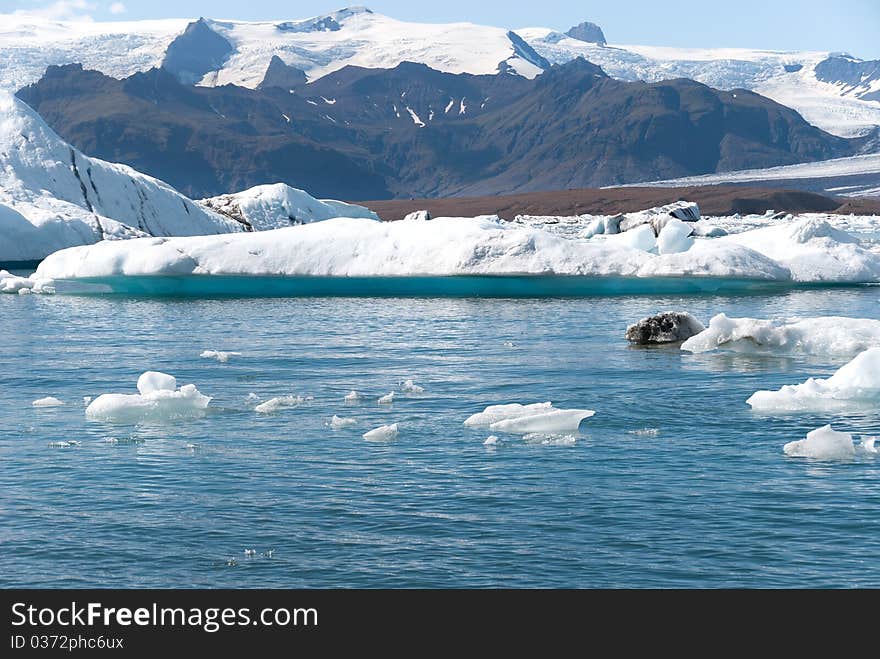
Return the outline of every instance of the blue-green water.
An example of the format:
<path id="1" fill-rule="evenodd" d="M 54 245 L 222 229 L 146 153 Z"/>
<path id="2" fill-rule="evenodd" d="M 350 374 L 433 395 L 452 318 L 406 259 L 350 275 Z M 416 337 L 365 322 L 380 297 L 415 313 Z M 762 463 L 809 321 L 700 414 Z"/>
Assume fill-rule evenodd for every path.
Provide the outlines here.
<path id="1" fill-rule="evenodd" d="M 0 586 L 214 587 L 679 586 L 880 586 L 880 460 L 867 458 L 835 463 L 787 458 L 781 446 L 828 422 L 855 433 L 880 434 L 880 414 L 767 416 L 752 413 L 744 401 L 753 391 L 829 374 L 841 363 L 824 358 L 685 354 L 674 348 L 636 349 L 621 338 L 627 324 L 659 310 L 687 309 L 706 322 L 712 314 L 761 317 L 835 314 L 879 318 L 880 288 L 790 291 L 773 295 L 554 299 L 387 299 L 363 298 L 167 300 L 116 297 L 0 296 Z M 214 398 L 206 418 L 132 427 L 86 422 L 82 397 L 109 392 L 133 392 L 137 376 L 148 368 L 169 372 Z M 462 420 L 491 403 L 549 401 L 562 406 L 596 409 L 574 446 L 546 446 L 505 435 L 497 448 L 483 446 L 487 431 L 462 427 Z M 251 392 L 260 400 L 291 394 L 315 396 L 309 404 L 270 415 L 256 414 Z M 401 396 L 390 408 L 374 402 L 409 377 L 426 388 L 425 394 Z M 362 432 L 391 421 L 400 423 L 400 437 L 389 443 L 364 442 Z M 334 432 L 324 425 L 333 414 L 357 418 L 358 426 Z M 203 349 L 242 351 L 225 364 L 198 357 Z M 30 401 L 50 394 L 67 402 L 62 408 L 34 409 Z M 361 406 L 346 406 L 341 398 L 353 388 L 369 396 Z M 58 449 L 48 444 L 71 439 L 82 444 Z M 655 436 L 630 431 L 657 428 Z"/>

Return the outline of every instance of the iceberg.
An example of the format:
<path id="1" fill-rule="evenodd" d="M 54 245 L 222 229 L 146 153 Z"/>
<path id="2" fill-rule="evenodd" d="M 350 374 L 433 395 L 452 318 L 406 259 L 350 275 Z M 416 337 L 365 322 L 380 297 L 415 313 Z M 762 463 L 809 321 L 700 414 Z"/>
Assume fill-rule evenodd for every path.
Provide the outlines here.
<path id="1" fill-rule="evenodd" d="M 201 358 L 211 358 L 216 360 L 221 363 L 227 363 L 232 356 L 241 356 L 242 352 L 226 351 L 204 350 L 200 355 Z"/>
<path id="2" fill-rule="evenodd" d="M 118 240 L 148 236 L 219 234 L 246 230 L 243 224 L 201 207 L 163 182 L 123 165 L 110 163 L 86 156 L 65 142 L 27 105 L 10 94 L 0 91 L 0 237 L 0 262 L 36 261 L 59 249 L 106 240 Z"/>
<path id="3" fill-rule="evenodd" d="M 352 426 L 357 425 L 357 420 L 352 418 L 348 418 L 340 417 L 337 415 L 333 415 L 333 416 L 327 425 L 333 430 L 337 430 Z"/>
<path id="4" fill-rule="evenodd" d="M 90 403 L 86 409 L 85 414 L 88 420 L 118 423 L 136 423 L 141 421 L 156 420 L 164 421 L 203 416 L 211 398 L 201 394 L 193 384 L 184 385 L 178 389 L 176 378 L 170 375 L 158 372 L 148 371 L 141 375 L 137 383 L 139 394 L 102 394 Z"/>
<path id="5" fill-rule="evenodd" d="M 521 434 L 536 433 L 561 433 L 578 430 L 581 421 L 594 415 L 596 411 L 581 409 L 564 410 L 560 408 L 541 413 L 501 420 L 491 424 L 489 428 L 493 431 Z"/>
<path id="6" fill-rule="evenodd" d="M 487 427 L 496 422 L 507 419 L 511 419 L 545 412 L 552 409 L 552 402 L 543 402 L 524 405 L 516 403 L 511 404 L 495 405 L 486 407 L 483 412 L 475 414 L 467 418 L 464 422 L 464 426 L 475 427 Z"/>
<path id="7" fill-rule="evenodd" d="M 393 391 L 389 393 L 378 398 L 378 404 L 387 405 L 393 404 L 395 397 L 395 392 Z"/>
<path id="8" fill-rule="evenodd" d="M 297 395 L 287 395 L 289 396 L 275 397 L 270 399 L 256 406 L 254 409 L 257 413 L 264 414 L 269 414 L 277 412 L 283 409 L 293 408 L 298 407 L 312 400 L 312 397 L 305 397 Z"/>
<path id="9" fill-rule="evenodd" d="M 395 439 L 399 433 L 399 427 L 397 423 L 378 427 L 363 434 L 363 439 L 370 441 L 389 441 Z"/>
<path id="10" fill-rule="evenodd" d="M 355 390 L 353 390 L 344 396 L 344 402 L 348 404 L 355 404 L 363 400 L 363 395 Z"/>
<path id="11" fill-rule="evenodd" d="M 320 200 L 313 197 L 303 190 L 297 189 L 282 183 L 257 186 L 241 192 L 204 199 L 197 201 L 201 206 L 244 224 L 254 231 L 261 231 L 325 220 L 337 217 L 353 217 L 364 218 L 379 221 L 378 215 L 365 207 L 334 200 Z"/>
<path id="12" fill-rule="evenodd" d="M 786 455 L 794 457 L 805 457 L 828 460 L 852 458 L 855 454 L 855 448 L 852 437 L 849 433 L 835 431 L 829 424 L 808 433 L 805 439 L 790 442 L 784 445 L 783 450 Z"/>
<path id="13" fill-rule="evenodd" d="M 826 411 L 862 407 L 875 408 L 880 402 L 880 347 L 873 347 L 861 353 L 827 379 L 809 378 L 806 382 L 796 385 L 787 385 L 776 391 L 757 391 L 746 401 L 753 409 L 765 411 Z"/>
<path id="14" fill-rule="evenodd" d="M 400 392 L 417 394 L 424 393 L 425 389 L 421 386 L 417 384 L 411 379 L 406 379 L 400 386 Z"/>
<path id="15" fill-rule="evenodd" d="M 64 405 L 63 401 L 55 397 L 48 396 L 33 401 L 32 404 L 33 407 L 40 408 L 62 406 Z"/>
<path id="16" fill-rule="evenodd" d="M 823 317 L 783 320 L 765 320 L 749 318 L 730 318 L 722 313 L 711 318 L 708 328 L 684 342 L 680 349 L 691 352 L 700 353 L 720 349 L 747 352 L 799 353 L 822 356 L 851 357 L 872 347 L 880 346 L 880 320 L 839 317 Z"/>

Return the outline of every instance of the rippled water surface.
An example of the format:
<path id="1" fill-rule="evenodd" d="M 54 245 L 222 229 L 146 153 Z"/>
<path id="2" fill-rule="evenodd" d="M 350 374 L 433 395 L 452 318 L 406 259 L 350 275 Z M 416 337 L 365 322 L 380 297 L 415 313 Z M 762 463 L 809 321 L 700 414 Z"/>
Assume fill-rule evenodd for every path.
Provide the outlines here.
<path id="1" fill-rule="evenodd" d="M 778 295 L 515 300 L 437 299 L 318 299 L 176 300 L 48 296 L 0 296 L 0 586 L 210 587 L 685 586 L 880 586 L 880 459 L 825 462 L 784 457 L 782 445 L 825 423 L 859 434 L 880 434 L 880 414 L 774 416 L 754 414 L 744 402 L 753 391 L 831 374 L 842 362 L 823 358 L 681 353 L 677 348 L 637 349 L 621 338 L 627 324 L 659 310 L 687 309 L 706 322 L 711 315 L 770 317 L 832 314 L 879 318 L 880 288 L 794 291 Z M 82 398 L 108 392 L 133 393 L 139 373 L 151 369 L 168 372 L 214 398 L 205 418 L 134 427 L 87 422 Z M 463 427 L 462 420 L 492 403 L 548 401 L 560 406 L 595 408 L 574 445 L 544 445 L 505 435 L 495 448 L 482 445 L 488 431 Z M 308 404 L 265 416 L 253 411 L 256 402 L 283 395 L 314 396 Z M 409 377 L 426 388 L 421 395 L 402 395 L 389 407 L 374 402 Z M 392 442 L 364 442 L 367 429 L 397 421 L 401 434 Z M 198 357 L 205 348 L 243 352 L 225 364 Z M 333 414 L 357 418 L 357 426 L 335 431 L 325 425 Z M 64 400 L 64 407 L 36 409 L 30 402 L 50 394 Z M 342 397 L 354 388 L 368 396 L 362 404 L 347 407 Z M 73 440 L 81 444 L 60 449 L 49 443 Z"/>

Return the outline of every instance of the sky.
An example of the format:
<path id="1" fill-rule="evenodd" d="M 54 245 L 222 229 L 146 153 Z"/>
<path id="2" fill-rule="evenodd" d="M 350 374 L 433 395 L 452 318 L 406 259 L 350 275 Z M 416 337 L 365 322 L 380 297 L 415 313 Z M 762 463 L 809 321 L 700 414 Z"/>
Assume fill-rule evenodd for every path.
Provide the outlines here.
<path id="1" fill-rule="evenodd" d="M 488 0 L 446 0 L 424 3 L 407 0 L 355 0 L 376 12 L 407 21 L 436 22 L 464 21 L 513 28 L 540 26 L 563 30 L 586 19 L 600 25 L 610 43 L 674 46 L 763 48 L 777 50 L 820 50 L 843 51 L 864 59 L 880 59 L 880 0 L 727 0 L 720 2 L 701 0 L 622 0 L 610 1 L 546 0 L 523 2 Z M 0 0 L 0 13 L 19 11 L 38 12 L 51 17 L 102 20 L 133 20 L 151 18 L 205 17 L 250 20 L 303 18 L 326 13 L 344 6 L 344 0 L 113 0 Z"/>

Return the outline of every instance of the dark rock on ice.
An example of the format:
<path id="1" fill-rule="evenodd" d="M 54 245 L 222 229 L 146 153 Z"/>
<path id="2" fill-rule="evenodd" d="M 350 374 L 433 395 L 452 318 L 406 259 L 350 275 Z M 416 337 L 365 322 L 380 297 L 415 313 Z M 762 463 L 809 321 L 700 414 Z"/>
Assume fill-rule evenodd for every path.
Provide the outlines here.
<path id="1" fill-rule="evenodd" d="M 665 312 L 643 319 L 627 328 L 625 338 L 630 342 L 641 345 L 672 343 L 683 341 L 703 331 L 705 327 L 697 319 L 687 312 Z"/>

